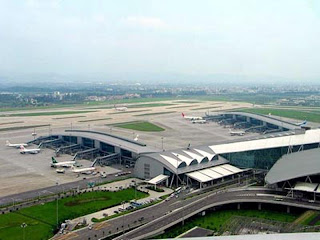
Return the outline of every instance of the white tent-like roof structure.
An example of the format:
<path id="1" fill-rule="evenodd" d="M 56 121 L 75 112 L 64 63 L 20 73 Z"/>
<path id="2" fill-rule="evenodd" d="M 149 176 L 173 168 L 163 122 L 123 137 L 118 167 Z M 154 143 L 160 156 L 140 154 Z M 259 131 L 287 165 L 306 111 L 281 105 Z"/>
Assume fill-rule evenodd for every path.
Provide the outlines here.
<path id="1" fill-rule="evenodd" d="M 246 171 L 238 168 L 230 165 L 229 164 L 225 164 L 221 165 L 206 169 L 202 170 L 200 170 L 185 174 L 189 177 L 201 183 L 203 183 L 211 181 L 225 177 L 239 173 Z M 234 172 L 232 172 L 226 169 L 225 166 L 227 167 L 231 166 L 233 168 Z"/>
<path id="2" fill-rule="evenodd" d="M 159 175 L 151 179 L 152 180 L 147 181 L 147 183 L 155 185 L 160 183 L 164 181 L 169 178 L 169 176 L 161 174 L 162 175 Z"/>

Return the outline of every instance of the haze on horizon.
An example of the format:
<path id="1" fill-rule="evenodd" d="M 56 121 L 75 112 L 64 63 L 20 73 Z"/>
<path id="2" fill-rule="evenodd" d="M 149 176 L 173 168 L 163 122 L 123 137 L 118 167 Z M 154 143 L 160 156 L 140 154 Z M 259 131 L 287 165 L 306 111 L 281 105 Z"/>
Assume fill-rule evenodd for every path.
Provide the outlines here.
<path id="1" fill-rule="evenodd" d="M 274 76 L 280 79 L 318 80 L 320 76 L 320 1 L 312 0 L 274 0 L 256 1 L 252 0 L 228 1 L 149 0 L 98 1 L 72 0 L 40 0 L 12 1 L 0 0 L 0 76 L 31 74 L 89 75 L 93 73 L 102 76 L 126 76 L 130 81 L 130 74 L 135 75 L 159 74 L 165 76 L 178 74 L 196 76 L 227 74 L 254 78 L 260 76 Z"/>

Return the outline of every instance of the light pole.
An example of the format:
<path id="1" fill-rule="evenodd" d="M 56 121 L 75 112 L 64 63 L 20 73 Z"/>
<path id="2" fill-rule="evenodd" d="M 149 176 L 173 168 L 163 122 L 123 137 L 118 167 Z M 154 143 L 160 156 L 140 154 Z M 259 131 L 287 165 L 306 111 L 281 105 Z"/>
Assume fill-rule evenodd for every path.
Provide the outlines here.
<path id="1" fill-rule="evenodd" d="M 58 200 L 59 196 L 57 193 L 56 202 L 56 215 L 57 229 L 59 227 L 58 214 Z M 56 186 L 60 185 L 59 184 L 58 180 L 57 182 L 56 180 Z"/>
<path id="2" fill-rule="evenodd" d="M 163 137 L 161 137 L 162 147 L 162 151 L 164 151 L 163 142 Z"/>
<path id="3" fill-rule="evenodd" d="M 23 240 L 25 240 L 25 229 L 27 226 L 27 224 L 25 223 L 23 223 L 22 222 L 21 227 L 23 230 Z"/>
<path id="4" fill-rule="evenodd" d="M 123 234 L 124 236 L 124 231 L 125 233 L 124 228 L 124 215 L 123 213 L 122 220 L 123 226 L 122 224 L 123 230 Z M 125 201 L 122 201 L 122 208 L 124 212 L 124 207 Z"/>

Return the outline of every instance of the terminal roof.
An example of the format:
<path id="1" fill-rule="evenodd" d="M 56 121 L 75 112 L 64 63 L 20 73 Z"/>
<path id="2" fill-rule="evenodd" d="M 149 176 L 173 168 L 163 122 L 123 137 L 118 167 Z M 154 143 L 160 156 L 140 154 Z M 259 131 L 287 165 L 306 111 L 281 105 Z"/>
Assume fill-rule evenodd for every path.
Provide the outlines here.
<path id="1" fill-rule="evenodd" d="M 75 136 L 93 139 L 115 146 L 119 147 L 126 150 L 133 152 L 137 154 L 145 153 L 158 152 L 159 150 L 154 148 L 148 147 L 146 144 L 129 139 L 110 134 L 106 133 L 93 131 L 79 130 L 67 130 L 61 135 L 70 136 Z"/>
<path id="2" fill-rule="evenodd" d="M 277 161 L 268 173 L 265 179 L 268 184 L 272 184 L 285 181 L 296 178 L 313 175 L 320 174 L 320 163 L 319 165 L 320 147 L 315 149 L 307 150 L 289 154 L 286 155 Z"/>

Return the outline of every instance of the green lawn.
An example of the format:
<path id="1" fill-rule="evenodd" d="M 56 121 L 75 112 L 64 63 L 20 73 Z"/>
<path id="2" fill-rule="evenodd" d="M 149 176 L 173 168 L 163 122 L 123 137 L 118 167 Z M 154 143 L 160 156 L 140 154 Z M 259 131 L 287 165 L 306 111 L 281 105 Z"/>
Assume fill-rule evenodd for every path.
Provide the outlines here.
<path id="1" fill-rule="evenodd" d="M 165 233 L 156 237 L 161 239 L 164 238 L 173 238 L 179 235 L 196 226 L 204 228 L 210 229 L 216 232 L 220 230 L 227 222 L 233 216 L 242 216 L 260 218 L 285 222 L 293 222 L 297 217 L 296 215 L 285 213 L 272 211 L 258 210 L 222 210 L 208 213 L 203 217 L 198 216 L 185 221 L 184 225 L 179 224 L 168 229 Z"/>
<path id="2" fill-rule="evenodd" d="M 128 108 L 141 108 L 154 107 L 169 106 L 175 105 L 176 104 L 162 103 L 148 103 L 144 104 L 141 104 L 129 105 Z"/>
<path id="3" fill-rule="evenodd" d="M 25 230 L 26 235 L 26 239 L 30 240 L 47 239 L 53 235 L 52 230 L 56 225 L 56 201 L 55 201 L 44 204 L 22 209 L 16 212 L 3 215 L 0 215 L 0 239 L 13 240 L 18 239 L 22 239 L 22 230 L 20 226 L 24 221 L 28 225 Z M 60 223 L 67 219 L 72 219 L 120 204 L 123 201 L 128 201 L 135 198 L 135 192 L 133 188 L 127 189 L 117 192 L 95 192 L 85 193 L 75 197 L 70 197 L 58 200 L 58 205 L 59 209 L 58 214 L 58 218 Z M 137 191 L 137 197 L 138 199 L 146 197 L 148 194 Z"/>
<path id="4" fill-rule="evenodd" d="M 136 130 L 140 131 L 155 132 L 159 131 L 163 131 L 166 130 L 156 125 L 146 121 L 138 121 L 136 122 L 121 123 L 112 125 L 113 126 L 121 128 Z"/>
<path id="5" fill-rule="evenodd" d="M 108 120 L 113 119 L 108 117 L 106 118 L 99 118 L 95 119 L 83 120 L 77 121 L 80 122 L 90 122 L 97 121 Z"/>
<path id="6" fill-rule="evenodd" d="M 109 113 L 113 115 L 114 114 L 120 114 L 135 113 L 141 112 L 152 111 L 150 110 L 146 109 L 144 110 L 140 110 L 126 111 L 118 111 L 113 113 Z"/>
<path id="7" fill-rule="evenodd" d="M 45 116 L 60 115 L 64 115 L 86 113 L 97 112 L 95 111 L 57 111 L 55 112 L 44 112 L 26 113 L 21 113 L 15 114 L 1 115 L 1 117 L 21 117 L 38 116 Z"/>
<path id="8" fill-rule="evenodd" d="M 314 112 L 307 112 L 299 110 L 294 110 L 270 108 L 251 108 L 249 109 L 241 109 L 237 111 L 240 111 L 254 113 L 268 115 L 270 112 L 272 116 L 273 115 L 300 120 L 307 120 L 312 122 L 316 122 L 320 123 L 320 113 L 316 111 Z"/>
<path id="9" fill-rule="evenodd" d="M 35 125 L 23 126 L 11 127 L 5 128 L 1 128 L 0 131 L 12 131 L 17 130 L 28 129 L 33 128 L 46 127 L 51 125 L 49 124 L 45 124 L 41 125 Z"/>
<path id="10" fill-rule="evenodd" d="M 177 112 L 175 111 L 167 111 L 165 112 L 160 112 L 152 113 L 138 114 L 134 116 L 144 116 L 159 115 L 173 113 Z"/>

